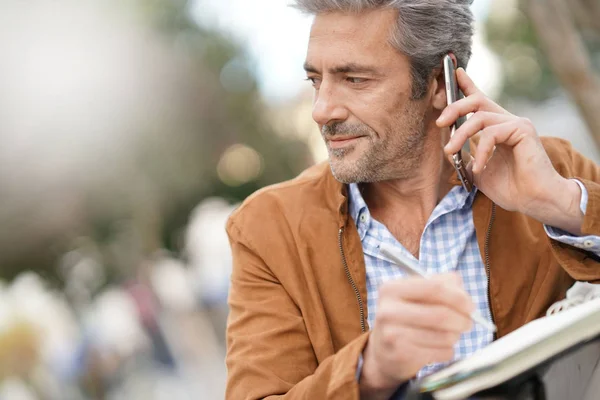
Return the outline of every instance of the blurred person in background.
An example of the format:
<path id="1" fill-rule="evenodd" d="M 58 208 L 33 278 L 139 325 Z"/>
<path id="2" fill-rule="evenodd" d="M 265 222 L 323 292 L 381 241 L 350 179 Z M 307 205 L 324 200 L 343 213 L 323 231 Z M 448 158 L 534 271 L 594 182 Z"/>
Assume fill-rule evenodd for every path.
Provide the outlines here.
<path id="1" fill-rule="evenodd" d="M 190 215 L 190 223 L 186 230 L 186 253 L 189 264 L 193 272 L 195 287 L 199 301 L 212 323 L 215 335 L 219 340 L 224 349 L 224 335 L 228 311 L 227 299 L 231 269 L 231 258 L 229 252 L 227 236 L 223 229 L 228 217 L 235 208 L 225 201 L 217 198 L 208 198 L 196 207 Z"/>
<path id="2" fill-rule="evenodd" d="M 200 27 L 192 21 L 184 1 L 75 1 L 24 3 L 10 0 L 0 5 L 0 85 L 3 89 L 0 98 L 0 221 L 0 277 L 13 292 L 24 275 L 38 276 L 40 282 L 0 308 L 0 337 L 7 333 L 11 315 L 25 308 L 39 339 L 39 357 L 21 358 L 45 379 L 19 379 L 19 385 L 43 394 L 49 399 L 82 398 L 162 398 L 160 393 L 169 393 L 169 399 L 188 398 L 191 393 L 217 397 L 224 387 L 224 374 L 195 371 L 212 363 L 212 370 L 223 371 L 221 352 L 181 350 L 182 336 L 201 350 L 220 346 L 194 324 L 179 325 L 180 310 L 165 307 L 162 299 L 153 299 L 154 283 L 137 281 L 140 262 L 166 246 L 177 253 L 176 235 L 185 228 L 189 211 L 208 194 L 221 195 L 213 189 L 219 155 L 236 141 L 234 130 L 220 119 L 232 120 L 225 104 L 232 99 L 218 79 L 222 67 L 241 51 L 220 34 Z M 15 378 L 0 374 L 0 397 L 6 399 L 25 398 L 7 394 Z M 241 93 L 235 116 L 242 114 L 241 107 L 256 109 L 249 93 Z M 15 365 L 9 360 L 22 348 L 13 346 L 15 351 L 0 354 L 0 364 Z M 189 312 L 199 320 L 203 315 L 197 307 Z M 254 132 L 248 124 L 243 132 Z"/>
<path id="3" fill-rule="evenodd" d="M 312 167 L 294 180 L 258 191 L 233 213 L 227 225 L 233 258 L 227 337 L 227 399 L 255 399 L 278 395 L 288 398 L 375 399 L 401 398 L 410 380 L 441 368 L 447 361 L 465 357 L 544 313 L 550 304 L 560 299 L 575 280 L 600 281 L 600 168 L 576 152 L 567 141 L 540 137 L 530 121 L 509 113 L 484 95 L 464 72 L 470 57 L 473 28 L 470 1 L 384 0 L 296 0 L 297 8 L 315 16 L 310 36 L 305 69 L 314 87 L 313 119 L 318 124 L 329 153 L 329 162 Z M 381 242 L 390 245 L 436 276 L 429 280 L 408 278 L 379 252 Z M 456 78 L 466 97 L 447 108 L 442 56 L 452 52 L 459 67 Z M 475 184 L 470 192 L 462 187 L 448 159 L 469 141 L 471 146 L 469 173 Z M 469 316 L 475 310 L 497 325 L 497 333 L 472 323 Z M 451 139 L 449 128 L 458 118 L 474 113 Z"/>

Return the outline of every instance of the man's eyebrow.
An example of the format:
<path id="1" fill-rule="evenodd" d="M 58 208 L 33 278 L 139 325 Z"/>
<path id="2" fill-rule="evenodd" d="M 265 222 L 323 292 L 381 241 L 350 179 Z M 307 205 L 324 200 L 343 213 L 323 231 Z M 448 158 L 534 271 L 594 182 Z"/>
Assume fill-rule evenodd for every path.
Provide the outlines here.
<path id="1" fill-rule="evenodd" d="M 307 62 L 305 62 L 304 65 L 304 70 L 307 72 L 316 73 L 318 74 L 319 72 L 316 67 L 313 66 Z"/>
<path id="2" fill-rule="evenodd" d="M 377 68 L 371 66 L 354 63 L 349 63 L 341 65 L 329 69 L 328 71 L 333 74 L 352 73 L 367 73 L 375 75 L 381 75 Z M 321 72 L 316 68 L 307 62 L 304 65 L 304 69 L 306 72 L 317 73 Z"/>
<path id="3" fill-rule="evenodd" d="M 330 69 L 329 71 L 334 74 L 347 73 L 368 73 L 375 74 L 379 75 L 380 74 L 377 68 L 371 66 L 354 63 L 349 63 L 347 64 L 341 65 Z"/>

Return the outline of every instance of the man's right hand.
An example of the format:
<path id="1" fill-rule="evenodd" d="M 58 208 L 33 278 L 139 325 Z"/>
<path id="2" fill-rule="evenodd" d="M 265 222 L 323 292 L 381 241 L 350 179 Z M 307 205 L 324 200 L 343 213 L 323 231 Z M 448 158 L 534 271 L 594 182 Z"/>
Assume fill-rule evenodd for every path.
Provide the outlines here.
<path id="1" fill-rule="evenodd" d="M 448 361 L 453 358 L 455 345 L 463 332 L 469 331 L 472 327 L 470 316 L 475 307 L 470 297 L 464 289 L 459 274 L 439 274 L 428 279 L 416 278 L 407 278 L 385 283 L 379 289 L 379 296 L 376 319 L 367 345 L 363 353 L 364 362 L 360 380 L 361 398 L 389 398 L 401 384 L 413 378 L 421 368 L 432 363 Z"/>

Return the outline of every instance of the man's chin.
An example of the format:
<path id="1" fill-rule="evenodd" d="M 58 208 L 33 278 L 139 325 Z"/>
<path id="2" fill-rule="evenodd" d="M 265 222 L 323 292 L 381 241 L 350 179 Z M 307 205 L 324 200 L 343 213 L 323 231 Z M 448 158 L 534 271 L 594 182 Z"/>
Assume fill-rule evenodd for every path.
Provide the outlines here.
<path id="1" fill-rule="evenodd" d="M 335 179 L 342 183 L 346 184 L 357 183 L 365 182 L 366 176 L 366 170 L 358 168 L 356 164 L 351 164 L 347 162 L 341 162 L 330 157 L 329 161 L 331 170 L 333 175 Z"/>

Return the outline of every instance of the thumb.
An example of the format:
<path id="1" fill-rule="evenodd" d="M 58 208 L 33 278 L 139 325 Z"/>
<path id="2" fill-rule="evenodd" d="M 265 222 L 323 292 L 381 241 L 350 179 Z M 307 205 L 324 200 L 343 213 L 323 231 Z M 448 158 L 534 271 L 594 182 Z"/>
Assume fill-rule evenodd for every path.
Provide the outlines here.
<path id="1" fill-rule="evenodd" d="M 463 162 L 465 164 L 465 168 L 467 175 L 471 182 L 475 183 L 476 186 L 478 186 L 479 180 L 479 176 L 474 176 L 473 171 L 473 167 L 475 162 L 475 158 L 470 154 L 468 154 L 467 159 L 464 159 Z"/>

